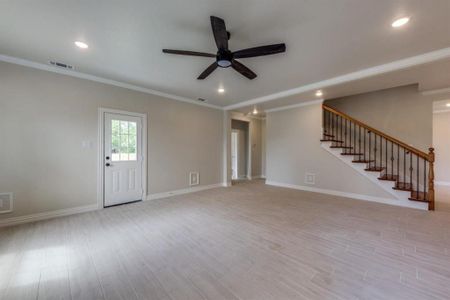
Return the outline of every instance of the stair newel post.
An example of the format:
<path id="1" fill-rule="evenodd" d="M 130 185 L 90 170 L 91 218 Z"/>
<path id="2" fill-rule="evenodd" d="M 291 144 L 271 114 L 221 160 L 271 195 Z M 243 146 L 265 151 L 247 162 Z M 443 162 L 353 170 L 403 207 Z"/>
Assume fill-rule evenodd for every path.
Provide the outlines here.
<path id="1" fill-rule="evenodd" d="M 427 195 L 429 206 L 429 210 L 433 210 L 435 209 L 435 205 L 434 178 L 434 167 L 435 157 L 434 148 L 429 148 L 428 158 L 429 160 L 429 164 L 428 185 L 428 191 Z"/>

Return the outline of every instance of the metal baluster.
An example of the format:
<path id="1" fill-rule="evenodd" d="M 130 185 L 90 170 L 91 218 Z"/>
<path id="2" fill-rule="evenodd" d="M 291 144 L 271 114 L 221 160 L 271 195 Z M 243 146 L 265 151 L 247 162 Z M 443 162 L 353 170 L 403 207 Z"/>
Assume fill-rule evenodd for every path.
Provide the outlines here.
<path id="1" fill-rule="evenodd" d="M 361 153 L 361 127 L 362 126 L 358 125 L 358 146 L 359 144 L 358 149 L 359 153 Z M 364 157 L 365 159 L 365 154 Z"/>
<path id="2" fill-rule="evenodd" d="M 410 169 L 409 167 L 410 175 L 410 185 L 412 191 L 413 189 L 412 174 L 413 169 L 412 166 L 412 154 L 411 152 L 407 152 L 410 154 Z"/>
<path id="3" fill-rule="evenodd" d="M 398 161 L 399 159 L 400 153 L 400 149 L 398 148 L 398 144 L 397 147 L 397 174 L 399 182 L 400 180 L 400 173 L 399 166 L 400 162 Z M 392 147 L 395 147 L 394 146 L 394 144 L 392 144 Z M 394 161 L 391 162 L 394 163 Z M 391 148 L 393 149 L 394 149 L 394 148 Z M 393 151 L 395 150 L 391 150 Z"/>
<path id="4" fill-rule="evenodd" d="M 380 135 L 379 146 L 380 146 L 378 150 L 379 150 L 380 156 L 380 167 L 379 165 L 380 169 L 381 169 L 383 165 L 382 163 L 383 161 L 383 156 L 382 158 L 383 152 L 383 147 L 382 138 Z"/>
<path id="5" fill-rule="evenodd" d="M 331 133 L 332 136 L 331 123 L 331 112 L 327 111 L 328 113 L 328 122 L 329 130 Z M 333 137 L 330 137 L 330 139 L 333 139 Z"/>
<path id="6" fill-rule="evenodd" d="M 325 137 L 326 131 L 325 114 L 326 116 L 325 110 L 322 109 L 322 125 L 323 137 Z"/>
<path id="7" fill-rule="evenodd" d="M 407 180 L 406 182 L 406 151 L 404 147 L 403 150 L 404 155 L 403 166 L 403 181 L 406 185 Z"/>
<path id="8" fill-rule="evenodd" d="M 417 178 L 417 198 L 419 198 L 420 187 L 419 184 L 420 180 L 419 182 L 419 157 L 420 156 L 416 155 L 417 159 L 417 176 L 416 174 Z"/>
<path id="9" fill-rule="evenodd" d="M 333 112 L 331 115 L 331 119 L 332 133 L 334 136 L 333 140 L 334 139 L 336 139 L 335 130 L 335 116 Z"/>
<path id="10" fill-rule="evenodd" d="M 350 141 L 349 146 L 352 147 L 352 123 L 353 122 L 349 121 L 349 137 Z"/>
<path id="11" fill-rule="evenodd" d="M 426 165 L 427 161 L 426 159 L 423 159 L 424 163 L 424 193 L 425 199 L 427 199 L 426 194 L 427 194 L 427 190 L 426 189 L 427 185 L 426 180 L 427 180 L 426 176 L 427 178 L 426 173 L 426 167 L 427 169 Z"/>
<path id="12" fill-rule="evenodd" d="M 385 139 L 385 162 L 386 172 L 388 172 L 388 162 L 387 155 L 388 157 L 388 152 L 387 145 L 388 147 L 387 139 Z M 389 174 L 391 173 L 386 173 Z M 392 173 L 391 175 L 393 175 Z"/>
<path id="13" fill-rule="evenodd" d="M 380 158 L 380 170 L 383 166 L 383 145 L 382 138 L 380 135 L 379 143 L 380 147 L 379 146 L 380 150 L 379 148 Z"/>
<path id="14" fill-rule="evenodd" d="M 367 132 L 365 131 L 367 131 L 365 127 L 364 130 L 364 160 L 367 161 L 366 156 L 366 138 Z M 370 158 L 369 159 L 370 161 Z"/>
<path id="15" fill-rule="evenodd" d="M 374 150 L 375 164 L 375 168 L 377 168 L 377 149 L 378 151 L 377 146 L 377 136 L 378 135 L 374 134 Z"/>
<path id="16" fill-rule="evenodd" d="M 349 132 L 353 133 L 353 144 L 352 147 L 353 145 L 356 152 L 356 141 L 355 136 L 356 132 L 355 129 L 355 125 L 352 121 L 351 124 L 353 124 L 353 132 L 352 130 Z"/>

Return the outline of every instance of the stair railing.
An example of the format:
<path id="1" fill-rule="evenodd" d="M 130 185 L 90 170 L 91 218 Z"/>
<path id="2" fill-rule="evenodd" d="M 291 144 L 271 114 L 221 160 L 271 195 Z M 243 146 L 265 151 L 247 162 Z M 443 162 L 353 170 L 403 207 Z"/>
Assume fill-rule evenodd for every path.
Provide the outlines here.
<path id="1" fill-rule="evenodd" d="M 428 154 L 357 120 L 335 109 L 323 104 L 323 141 L 328 141 L 332 142 L 332 148 L 343 148 L 342 155 L 353 155 L 356 159 L 352 162 L 359 163 L 367 163 L 366 171 L 381 172 L 380 180 L 394 181 L 395 185 L 394 189 L 411 192 L 410 200 L 424 202 L 428 202 L 428 210 L 434 210 L 434 164 L 435 156 L 433 148 L 429 148 Z"/>

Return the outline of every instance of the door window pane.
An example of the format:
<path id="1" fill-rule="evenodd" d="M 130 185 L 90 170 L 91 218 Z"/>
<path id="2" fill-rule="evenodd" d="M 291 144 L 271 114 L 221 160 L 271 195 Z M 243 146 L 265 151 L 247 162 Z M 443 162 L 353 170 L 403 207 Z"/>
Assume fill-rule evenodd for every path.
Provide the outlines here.
<path id="1" fill-rule="evenodd" d="M 119 120 L 112 120 L 111 127 L 111 154 L 112 161 L 133 161 L 137 160 L 137 126 L 136 122 L 132 122 Z"/>

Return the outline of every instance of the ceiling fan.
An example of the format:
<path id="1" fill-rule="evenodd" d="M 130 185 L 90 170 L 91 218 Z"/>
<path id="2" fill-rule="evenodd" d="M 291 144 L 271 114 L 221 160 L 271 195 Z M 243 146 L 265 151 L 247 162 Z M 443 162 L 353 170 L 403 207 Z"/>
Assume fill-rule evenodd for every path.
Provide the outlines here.
<path id="1" fill-rule="evenodd" d="M 213 33 L 218 50 L 216 54 L 191 51 L 165 49 L 161 50 L 165 53 L 182 55 L 208 57 L 217 59 L 199 75 L 197 79 L 202 80 L 209 76 L 217 67 L 226 68 L 231 67 L 238 72 L 249 79 L 253 79 L 257 77 L 257 75 L 247 67 L 235 59 L 263 56 L 285 52 L 286 48 L 285 44 L 283 43 L 250 48 L 233 52 L 228 49 L 228 41 L 230 37 L 230 33 L 226 29 L 225 23 L 223 19 L 211 15 L 210 20 Z"/>

